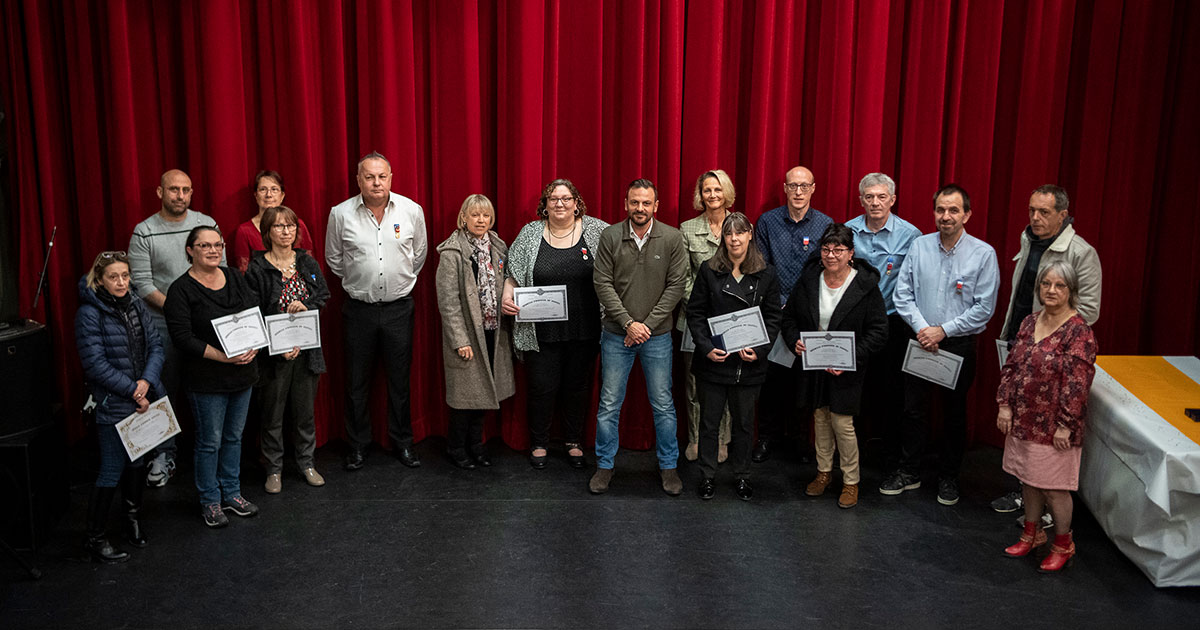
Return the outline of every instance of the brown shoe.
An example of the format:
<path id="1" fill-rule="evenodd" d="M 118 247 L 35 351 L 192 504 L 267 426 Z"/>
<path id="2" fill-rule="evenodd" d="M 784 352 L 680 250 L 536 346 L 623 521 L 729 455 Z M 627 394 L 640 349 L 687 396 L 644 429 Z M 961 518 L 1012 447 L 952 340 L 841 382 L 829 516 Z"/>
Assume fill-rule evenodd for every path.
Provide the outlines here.
<path id="1" fill-rule="evenodd" d="M 606 469 L 598 468 L 589 482 L 588 489 L 593 494 L 603 494 L 608 490 L 611 479 L 613 475 L 613 469 Z"/>
<path id="2" fill-rule="evenodd" d="M 682 493 L 683 485 L 681 480 L 675 469 L 661 469 L 662 488 L 669 496 L 677 496 Z"/>
<path id="3" fill-rule="evenodd" d="M 846 509 L 855 507 L 858 501 L 858 484 L 844 484 L 838 502 L 838 507 Z"/>
<path id="4" fill-rule="evenodd" d="M 303 474 L 307 483 L 311 486 L 317 487 L 325 485 L 325 481 L 322 475 L 320 475 L 314 468 L 311 467 L 304 469 Z"/>
<path id="5" fill-rule="evenodd" d="M 281 492 L 281 475 L 278 473 L 272 473 L 267 476 L 264 486 L 265 491 L 269 494 L 276 494 Z"/>
<path id="6" fill-rule="evenodd" d="M 816 478 L 807 486 L 805 491 L 808 496 L 819 496 L 823 494 L 832 480 L 831 473 L 818 471 Z"/>

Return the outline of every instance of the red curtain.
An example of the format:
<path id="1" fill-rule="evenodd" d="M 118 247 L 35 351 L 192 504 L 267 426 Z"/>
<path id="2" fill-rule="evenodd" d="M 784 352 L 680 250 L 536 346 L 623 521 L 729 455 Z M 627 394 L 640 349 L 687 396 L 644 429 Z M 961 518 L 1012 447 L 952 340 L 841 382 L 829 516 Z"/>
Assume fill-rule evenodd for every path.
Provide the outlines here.
<path id="1" fill-rule="evenodd" d="M 394 164 L 394 189 L 423 205 L 433 245 L 449 235 L 463 197 L 481 191 L 496 201 L 500 236 L 510 240 L 532 215 L 541 187 L 554 176 L 574 179 L 594 216 L 619 221 L 625 182 L 644 175 L 660 186 L 660 220 L 673 224 L 692 216 L 691 189 L 698 173 L 718 166 L 732 173 L 739 207 L 753 218 L 782 202 L 780 183 L 787 168 L 804 163 L 817 175 L 814 205 L 841 222 L 858 214 L 856 181 L 869 170 L 891 173 L 900 185 L 897 212 L 927 232 L 933 228 L 930 196 L 940 182 L 955 180 L 970 190 L 975 208 L 967 230 L 997 247 L 1004 277 L 1009 279 L 1030 189 L 1055 182 L 1070 190 L 1077 230 L 1099 250 L 1105 269 L 1103 310 L 1096 329 L 1103 353 L 1200 354 L 1200 223 L 1192 199 L 1200 134 L 1200 6 L 1185 0 L 1107 0 L 774 2 L 647 0 L 595 2 L 509 1 L 376 2 L 206 1 L 54 2 L 15 0 L 0 5 L 3 34 L 0 65 L 7 157 L 3 175 L 14 217 L 21 314 L 49 324 L 56 349 L 56 377 L 69 411 L 79 407 L 80 377 L 72 330 L 76 283 L 98 250 L 125 248 L 133 225 L 157 210 L 156 179 L 166 168 L 184 168 L 195 184 L 193 207 L 217 218 L 227 234 L 254 212 L 250 178 L 261 168 L 279 169 L 287 179 L 288 202 L 315 231 L 319 259 L 328 208 L 356 192 L 352 170 L 359 155 L 378 149 Z M 413 410 L 415 435 L 444 434 L 446 421 L 432 257 L 418 285 Z M 318 397 L 318 440 L 341 436 L 342 366 L 339 296 L 323 321 L 331 374 L 322 380 Z M 641 377 L 634 373 L 627 402 L 622 444 L 645 448 L 653 438 Z M 982 360 L 974 395 L 977 434 L 995 442 L 990 403 L 998 376 L 994 361 Z M 518 395 L 491 428 L 513 447 L 526 446 L 523 401 Z M 45 301 L 31 307 L 46 240 L 58 228 Z M 77 438 L 83 428 L 71 412 L 68 429 Z"/>

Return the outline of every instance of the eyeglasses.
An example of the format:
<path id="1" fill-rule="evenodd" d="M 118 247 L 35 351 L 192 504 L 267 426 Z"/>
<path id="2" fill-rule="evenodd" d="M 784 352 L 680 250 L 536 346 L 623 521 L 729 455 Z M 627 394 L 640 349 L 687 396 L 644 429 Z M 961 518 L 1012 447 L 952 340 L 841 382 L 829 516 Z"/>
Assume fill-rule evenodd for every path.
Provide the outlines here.
<path id="1" fill-rule="evenodd" d="M 127 253 L 124 251 L 103 251 L 98 256 L 98 260 L 117 260 L 123 262 L 127 262 Z"/>
<path id="2" fill-rule="evenodd" d="M 297 224 L 290 224 L 276 223 L 271 226 L 271 229 L 282 232 L 293 231 L 297 229 Z"/>
<path id="3" fill-rule="evenodd" d="M 270 187 L 266 186 L 262 186 L 257 189 L 258 193 L 263 195 L 272 194 L 278 194 L 282 192 L 282 188 L 275 186 Z"/>
<path id="4" fill-rule="evenodd" d="M 222 251 L 225 247 L 225 242 L 217 242 L 213 243 L 195 243 L 192 248 L 205 252 L 210 251 Z"/>
<path id="5" fill-rule="evenodd" d="M 849 251 L 849 248 L 843 247 L 837 247 L 833 248 L 829 247 L 823 247 L 819 249 L 822 256 L 837 256 L 839 257 Z"/>
<path id="6" fill-rule="evenodd" d="M 799 190 L 806 192 L 812 191 L 815 186 L 815 182 L 810 182 L 808 183 L 785 183 L 785 189 L 790 193 Z"/>
<path id="7" fill-rule="evenodd" d="M 551 197 L 547 199 L 547 206 L 567 205 L 570 203 L 575 201 L 575 196 L 567 196 L 565 197 Z"/>

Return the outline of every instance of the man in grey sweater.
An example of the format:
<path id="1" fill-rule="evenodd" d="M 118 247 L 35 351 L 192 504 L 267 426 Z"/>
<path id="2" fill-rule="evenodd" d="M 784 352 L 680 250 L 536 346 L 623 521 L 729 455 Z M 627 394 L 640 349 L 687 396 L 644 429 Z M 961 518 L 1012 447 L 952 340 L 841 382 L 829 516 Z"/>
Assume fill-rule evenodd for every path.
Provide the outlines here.
<path id="1" fill-rule="evenodd" d="M 675 497 L 682 492 L 682 483 L 676 471 L 678 457 L 677 420 L 672 395 L 672 312 L 682 298 L 689 264 L 685 242 L 677 229 L 653 220 L 659 204 L 656 187 L 648 179 L 638 179 L 629 184 L 625 203 L 628 219 L 604 229 L 598 244 L 594 268 L 594 286 L 603 311 L 601 342 L 601 384 L 596 437 L 597 470 L 588 485 L 593 494 L 606 493 L 613 474 L 614 461 L 619 445 L 619 420 L 628 377 L 635 359 L 640 358 L 654 419 L 658 459 L 664 492 Z"/>
<path id="2" fill-rule="evenodd" d="M 203 225 L 219 229 L 213 218 L 189 208 L 193 191 L 191 178 L 181 170 L 172 169 L 162 175 L 156 192 L 161 201 L 161 209 L 134 227 L 128 250 L 133 286 L 146 303 L 162 338 L 166 355 L 161 378 L 164 387 L 176 410 L 185 406 L 180 385 L 179 360 L 167 329 L 162 309 L 169 285 L 190 268 L 185 249 L 186 239 L 192 228 Z M 155 487 L 164 486 L 175 471 L 176 439 L 171 438 L 155 449 L 146 483 Z M 222 266 L 226 257 L 222 251 Z"/>

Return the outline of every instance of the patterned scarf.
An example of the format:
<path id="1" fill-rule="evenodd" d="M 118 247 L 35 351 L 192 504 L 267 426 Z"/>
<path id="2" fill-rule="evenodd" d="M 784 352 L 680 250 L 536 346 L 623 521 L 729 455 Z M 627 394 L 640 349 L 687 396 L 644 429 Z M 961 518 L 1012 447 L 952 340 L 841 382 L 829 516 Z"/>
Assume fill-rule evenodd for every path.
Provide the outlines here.
<path id="1" fill-rule="evenodd" d="M 468 233 L 467 237 L 473 248 L 473 255 L 477 269 L 476 278 L 484 322 L 484 330 L 497 330 L 499 326 L 497 304 L 495 271 L 491 259 L 491 247 L 488 233 L 479 239 Z"/>

